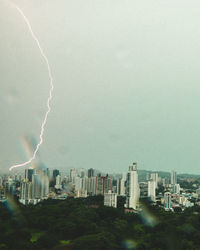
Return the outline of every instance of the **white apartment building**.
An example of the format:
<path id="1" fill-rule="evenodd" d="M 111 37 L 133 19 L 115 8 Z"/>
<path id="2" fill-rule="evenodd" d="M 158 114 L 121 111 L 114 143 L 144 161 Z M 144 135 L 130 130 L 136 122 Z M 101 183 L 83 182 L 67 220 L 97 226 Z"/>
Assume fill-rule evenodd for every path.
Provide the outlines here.
<path id="1" fill-rule="evenodd" d="M 138 181 L 137 164 L 135 163 L 133 163 L 133 165 L 129 167 L 129 170 L 127 176 L 127 187 L 126 202 L 126 206 L 127 208 L 131 208 L 136 209 L 138 204 L 140 193 L 140 191 Z"/>
<path id="2" fill-rule="evenodd" d="M 155 202 L 156 200 L 156 182 L 154 180 L 150 180 L 149 182 L 148 180 L 148 196 L 150 199 L 150 200 Z"/>
<path id="3" fill-rule="evenodd" d="M 117 207 L 117 195 L 116 193 L 112 193 L 110 189 L 107 194 L 106 192 L 104 195 L 104 206 L 116 207 L 115 208 Z"/>

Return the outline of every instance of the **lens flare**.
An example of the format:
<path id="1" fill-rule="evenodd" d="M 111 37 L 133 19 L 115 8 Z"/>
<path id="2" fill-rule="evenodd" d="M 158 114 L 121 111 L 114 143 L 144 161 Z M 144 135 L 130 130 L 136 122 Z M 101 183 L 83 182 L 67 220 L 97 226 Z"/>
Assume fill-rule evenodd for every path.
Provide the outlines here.
<path id="1" fill-rule="evenodd" d="M 42 57 L 46 64 L 48 70 L 48 74 L 50 83 L 50 87 L 49 94 L 47 101 L 47 105 L 46 103 L 47 108 L 43 121 L 41 125 L 39 140 L 39 141 L 33 153 L 33 154 L 29 159 L 29 160 L 23 163 L 14 165 L 9 168 L 10 171 L 15 168 L 23 167 L 31 163 L 36 157 L 36 155 L 39 149 L 43 142 L 43 136 L 45 129 L 45 128 L 47 121 L 48 116 L 51 110 L 50 102 L 51 102 L 53 90 L 54 89 L 52 73 L 48 59 L 43 50 L 37 37 L 34 32 L 33 33 L 32 27 L 28 19 L 23 12 L 16 4 L 12 3 L 9 1 L 10 4 L 15 7 L 16 11 L 17 10 L 24 20 L 30 32 L 30 33 L 38 48 Z"/>

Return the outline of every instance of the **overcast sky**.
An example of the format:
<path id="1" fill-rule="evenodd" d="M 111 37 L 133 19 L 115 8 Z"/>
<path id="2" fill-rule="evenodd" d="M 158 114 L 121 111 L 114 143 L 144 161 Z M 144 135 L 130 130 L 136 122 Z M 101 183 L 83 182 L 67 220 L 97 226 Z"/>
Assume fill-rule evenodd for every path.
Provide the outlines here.
<path id="1" fill-rule="evenodd" d="M 137 162 L 140 169 L 169 171 L 173 169 L 183 172 L 200 174 L 200 27 L 200 0 L 148 0 L 144 1 L 124 0 L 48 0 L 18 0 L 18 4 L 30 21 L 51 64 L 55 86 L 51 110 L 44 136 L 44 142 L 40 150 L 40 158 L 48 168 L 68 169 L 71 167 L 96 168 L 103 171 L 114 172 L 124 172 L 132 162 Z M 30 136 L 38 140 L 42 120 L 44 116 L 49 89 L 49 81 L 46 66 L 35 43 L 32 39 L 24 21 L 17 11 L 5 1 L 0 1 L 0 170 L 7 170 L 11 165 L 28 160 L 22 136 Z"/>

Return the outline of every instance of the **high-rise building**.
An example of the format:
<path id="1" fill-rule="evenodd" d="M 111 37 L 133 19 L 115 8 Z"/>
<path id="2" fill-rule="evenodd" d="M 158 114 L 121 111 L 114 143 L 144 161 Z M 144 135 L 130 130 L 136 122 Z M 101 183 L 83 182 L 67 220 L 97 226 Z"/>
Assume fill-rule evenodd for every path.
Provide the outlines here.
<path id="1" fill-rule="evenodd" d="M 104 186 L 104 178 L 100 175 L 102 174 L 98 174 L 96 178 L 96 184 L 95 191 L 95 195 L 100 195 L 98 194 L 104 195 L 104 189 L 105 191 Z"/>
<path id="2" fill-rule="evenodd" d="M 94 177 L 94 170 L 95 169 L 91 168 L 89 169 L 88 170 L 88 178 L 93 177 Z"/>
<path id="3" fill-rule="evenodd" d="M 76 176 L 74 180 L 75 190 L 76 191 L 83 189 L 82 188 L 82 178 L 81 178 L 78 176 Z"/>
<path id="4" fill-rule="evenodd" d="M 109 192 L 104 194 L 104 206 L 115 207 L 116 209 L 117 205 L 117 195 L 116 193 L 112 193 L 110 189 Z"/>
<path id="5" fill-rule="evenodd" d="M 40 199 L 41 195 L 41 191 L 40 184 L 39 175 L 37 174 L 33 174 L 32 177 L 32 198 L 35 199 Z"/>
<path id="6" fill-rule="evenodd" d="M 104 195 L 104 193 L 108 193 L 108 191 L 112 189 L 112 181 L 111 176 L 110 178 L 108 174 L 105 176 L 101 176 L 101 174 L 97 174 L 99 175 L 96 178 L 96 182 L 95 195 L 100 195 L 98 194 Z"/>
<path id="7" fill-rule="evenodd" d="M 32 168 L 28 168 L 30 169 L 25 169 L 25 179 L 29 181 L 30 183 L 32 180 L 32 176 L 34 173 L 34 169 Z"/>
<path id="8" fill-rule="evenodd" d="M 75 180 L 78 174 L 76 169 L 74 168 L 72 169 L 70 169 L 70 181 L 74 184 L 75 184 Z"/>
<path id="9" fill-rule="evenodd" d="M 165 187 L 169 185 L 169 178 L 162 178 L 162 185 Z"/>
<path id="10" fill-rule="evenodd" d="M 120 195 L 123 196 L 125 195 L 125 181 L 126 181 L 123 177 L 120 181 Z"/>
<path id="11" fill-rule="evenodd" d="M 16 194 L 16 183 L 13 179 L 9 177 L 5 184 L 5 188 L 6 192 L 13 196 Z"/>
<path id="12" fill-rule="evenodd" d="M 56 183 L 55 188 L 57 189 L 61 189 L 62 185 L 61 187 L 61 177 L 62 176 L 58 175 L 56 177 Z"/>
<path id="13" fill-rule="evenodd" d="M 137 164 L 135 163 L 133 163 L 133 165 L 129 167 L 129 170 L 127 176 L 127 188 L 126 201 L 126 205 L 129 209 L 130 208 L 136 209 L 138 204 L 140 193 L 138 181 Z"/>
<path id="14" fill-rule="evenodd" d="M 85 177 L 81 178 L 81 183 L 82 181 L 81 185 L 81 189 L 86 190 L 87 190 L 88 186 L 88 177 L 87 176 L 83 176 Z"/>
<path id="15" fill-rule="evenodd" d="M 56 183 L 56 178 L 59 174 L 60 176 L 60 171 L 56 169 L 54 169 L 53 172 L 53 185 L 57 184 Z"/>
<path id="16" fill-rule="evenodd" d="M 173 185 L 173 193 L 178 194 L 180 194 L 180 184 L 177 184 Z"/>
<path id="17" fill-rule="evenodd" d="M 29 202 L 32 198 L 32 183 L 27 181 L 25 178 L 21 183 L 20 201 L 21 203 L 25 204 L 25 205 L 29 203 Z"/>
<path id="18" fill-rule="evenodd" d="M 48 198 L 49 192 L 49 178 L 47 174 L 47 170 L 45 170 L 47 169 L 43 170 L 39 173 L 40 179 L 41 185 L 40 183 L 41 189 L 41 199 Z"/>
<path id="19" fill-rule="evenodd" d="M 118 196 L 120 193 L 120 182 L 119 178 L 115 178 L 117 179 L 113 179 L 112 182 L 112 191 L 113 193 L 117 193 Z"/>
<path id="20" fill-rule="evenodd" d="M 85 171 L 86 170 L 82 169 L 80 171 L 80 176 L 82 179 L 85 175 Z"/>
<path id="21" fill-rule="evenodd" d="M 158 185 L 158 173 L 151 173 L 151 178 L 149 179 L 153 179 L 151 180 L 155 181 L 156 187 L 157 189 Z"/>
<path id="22" fill-rule="evenodd" d="M 171 184 L 173 185 L 177 184 L 177 175 L 176 171 L 172 171 L 171 174 Z"/>
<path id="23" fill-rule="evenodd" d="M 32 198 L 35 199 L 44 199 L 48 197 L 49 191 L 49 179 L 47 175 L 47 171 L 45 170 L 38 170 L 37 172 L 32 175 Z"/>
<path id="24" fill-rule="evenodd" d="M 151 201 L 155 201 L 156 199 L 156 184 L 154 180 L 149 180 L 148 183 L 148 197 L 149 197 Z"/>
<path id="25" fill-rule="evenodd" d="M 87 188 L 87 192 L 89 196 L 91 196 L 95 195 L 96 189 L 96 177 L 89 177 L 88 179 Z"/>
<path id="26" fill-rule="evenodd" d="M 164 195 L 164 206 L 165 210 L 170 210 L 172 208 L 171 197 L 171 193 L 169 192 L 165 192 Z"/>
<path id="27" fill-rule="evenodd" d="M 22 181 L 21 183 L 20 194 L 20 202 L 24 204 L 30 204 L 28 203 L 37 204 L 38 201 L 48 198 L 49 192 L 49 178 L 47 174 L 48 170 L 46 169 L 42 169 L 36 168 L 34 169 L 30 168 L 25 170 L 25 177 Z"/>

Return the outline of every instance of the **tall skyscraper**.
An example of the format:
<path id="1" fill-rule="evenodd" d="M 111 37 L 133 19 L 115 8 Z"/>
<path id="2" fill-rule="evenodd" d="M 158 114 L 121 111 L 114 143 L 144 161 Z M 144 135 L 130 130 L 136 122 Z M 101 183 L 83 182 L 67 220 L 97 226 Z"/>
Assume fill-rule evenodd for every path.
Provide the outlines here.
<path id="1" fill-rule="evenodd" d="M 48 197 L 49 191 L 49 179 L 47 175 L 47 171 L 45 170 L 40 170 L 38 171 L 32 175 L 32 198 L 35 199 L 43 199 Z"/>
<path id="2" fill-rule="evenodd" d="M 49 194 L 49 178 L 47 174 L 47 170 L 46 169 L 41 171 L 40 171 L 39 175 L 40 179 L 41 195 L 41 199 L 47 198 Z"/>
<path id="3" fill-rule="evenodd" d="M 55 186 L 56 182 L 56 177 L 60 174 L 59 170 L 55 169 L 53 171 L 53 183 Z"/>
<path id="4" fill-rule="evenodd" d="M 171 201 L 171 193 L 169 192 L 165 192 L 164 195 L 164 206 L 165 210 L 170 210 L 172 206 Z"/>
<path id="5" fill-rule="evenodd" d="M 137 164 L 135 163 L 134 162 L 132 166 L 129 166 L 129 170 L 127 176 L 127 190 L 126 201 L 126 205 L 129 209 L 130 208 L 136 209 L 139 200 L 140 192 L 138 181 Z"/>
<path id="6" fill-rule="evenodd" d="M 85 175 L 85 171 L 86 170 L 82 169 L 80 170 L 80 174 L 79 174 L 82 179 Z"/>
<path id="7" fill-rule="evenodd" d="M 171 184 L 173 185 L 177 184 L 177 175 L 176 171 L 171 171 Z"/>
<path id="8" fill-rule="evenodd" d="M 155 201 L 156 199 L 156 191 L 155 193 L 156 189 L 156 184 L 154 180 L 150 180 L 149 182 L 148 180 L 148 197 L 149 197 L 151 201 Z"/>
<path id="9" fill-rule="evenodd" d="M 156 185 L 156 189 L 158 185 L 158 173 L 151 173 L 151 178 L 150 179 L 154 180 Z"/>
<path id="10" fill-rule="evenodd" d="M 95 169 L 91 168 L 89 169 L 88 170 L 88 178 L 93 177 L 94 177 L 94 170 Z"/>
<path id="11" fill-rule="evenodd" d="M 29 202 L 32 198 L 32 183 L 28 181 L 25 178 L 21 183 L 20 201 L 21 203 L 25 204 L 25 205 L 29 203 Z"/>
<path id="12" fill-rule="evenodd" d="M 78 176 L 76 176 L 74 180 L 75 190 L 76 191 L 83 189 L 82 188 L 82 178 L 81 178 Z"/>
<path id="13" fill-rule="evenodd" d="M 40 199 L 41 195 L 40 183 L 39 176 L 38 174 L 33 174 L 32 179 L 32 198 L 35 199 Z"/>
<path id="14" fill-rule="evenodd" d="M 70 169 L 70 181 L 74 184 L 75 184 L 75 180 L 78 174 L 76 169 L 74 168 L 72 169 Z"/>
<path id="15" fill-rule="evenodd" d="M 89 196 L 91 196 L 95 195 L 96 187 L 96 177 L 90 177 L 89 179 L 88 177 L 87 188 L 87 192 Z"/>
<path id="16" fill-rule="evenodd" d="M 125 172 L 124 174 L 123 172 L 122 177 L 120 181 L 120 194 L 121 196 L 125 196 L 126 190 L 126 185 L 125 187 L 126 181 L 126 177 L 127 177 Z"/>
<path id="17" fill-rule="evenodd" d="M 82 182 L 81 187 L 81 189 L 86 190 L 87 190 L 88 186 L 88 177 L 87 176 L 83 176 L 85 177 L 81 178 Z"/>
<path id="18" fill-rule="evenodd" d="M 101 174 L 97 174 L 99 175 L 96 178 L 96 185 L 95 194 L 97 195 L 99 194 L 104 195 L 104 193 L 108 193 L 108 191 L 112 189 L 112 181 L 111 176 L 110 178 L 108 174 L 105 176 L 101 176 Z"/>
<path id="19" fill-rule="evenodd" d="M 32 168 L 28 168 L 30 169 L 25 169 L 25 179 L 29 181 L 30 183 L 32 180 L 32 176 L 34 173 L 34 169 Z"/>

